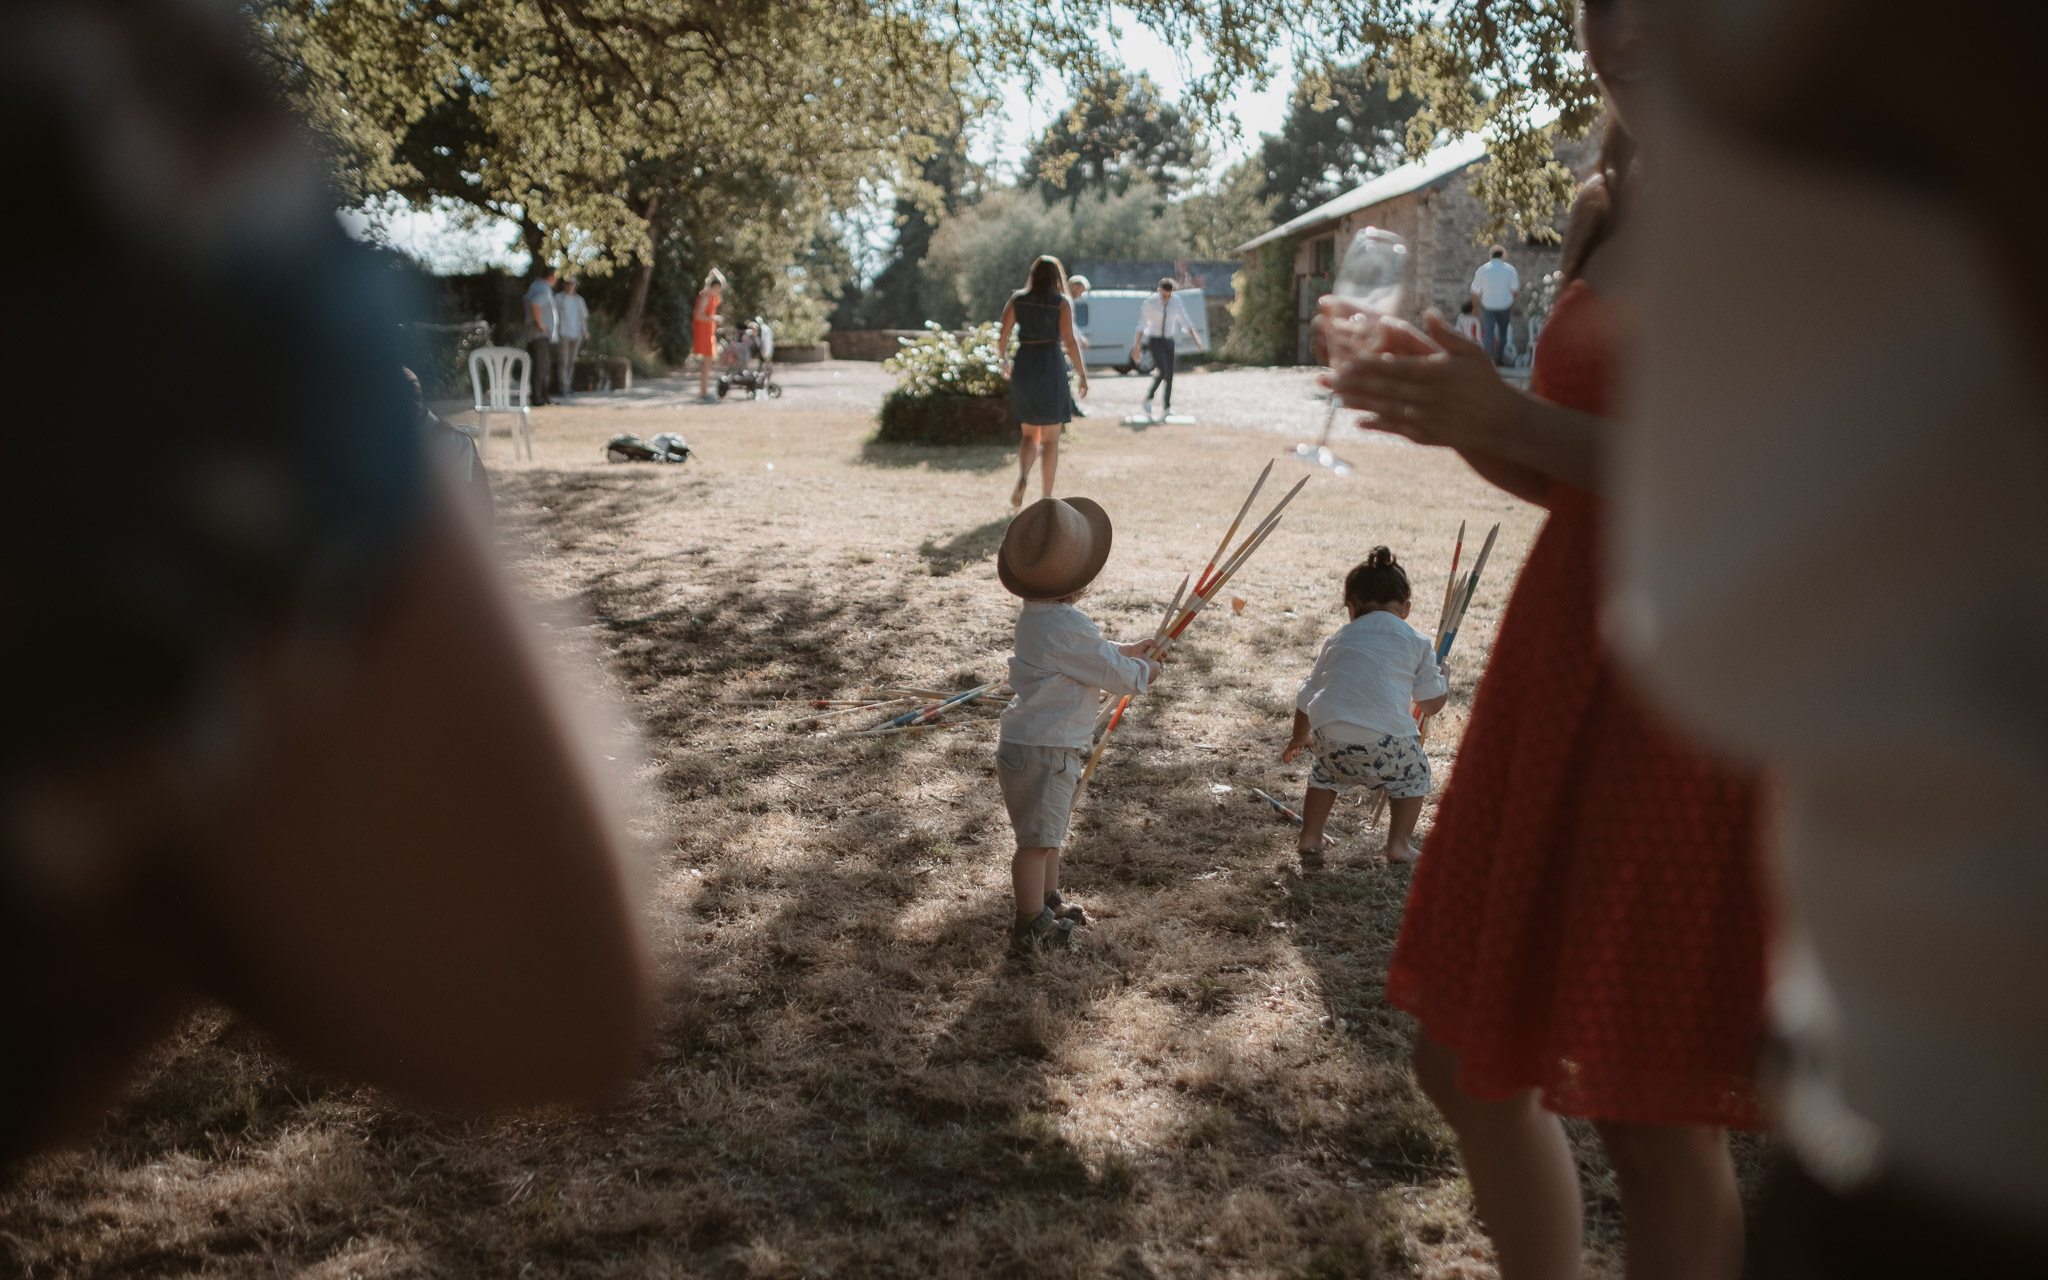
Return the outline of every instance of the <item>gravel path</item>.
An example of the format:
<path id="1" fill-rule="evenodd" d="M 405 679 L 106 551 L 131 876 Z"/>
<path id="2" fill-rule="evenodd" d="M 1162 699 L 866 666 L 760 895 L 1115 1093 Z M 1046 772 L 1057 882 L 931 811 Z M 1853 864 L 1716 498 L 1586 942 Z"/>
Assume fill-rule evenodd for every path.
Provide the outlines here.
<path id="1" fill-rule="evenodd" d="M 1200 425 L 1272 432 L 1298 442 L 1320 440 L 1327 409 L 1315 386 L 1316 368 L 1295 367 L 1183 370 L 1176 378 L 1175 411 L 1194 416 Z M 877 362 L 830 361 L 778 367 L 776 379 L 785 389 L 777 408 L 873 412 L 894 383 Z M 577 408 L 675 408 L 689 412 L 710 407 L 696 403 L 696 379 L 673 376 L 644 381 L 629 392 L 584 394 L 570 402 Z M 1119 420 L 1138 411 L 1152 379 L 1105 370 L 1091 379 L 1091 394 L 1081 405 L 1093 420 Z M 1351 414 L 1341 414 L 1332 443 L 1400 443 L 1385 435 L 1358 431 L 1348 425 Z M 1170 425 L 1136 426 L 1131 430 L 1174 430 Z"/>

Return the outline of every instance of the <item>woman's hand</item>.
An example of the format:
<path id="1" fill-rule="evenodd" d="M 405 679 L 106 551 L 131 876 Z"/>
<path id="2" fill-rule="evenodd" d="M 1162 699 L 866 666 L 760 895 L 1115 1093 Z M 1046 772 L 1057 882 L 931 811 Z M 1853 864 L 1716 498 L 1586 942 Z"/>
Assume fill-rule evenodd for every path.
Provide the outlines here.
<path id="1" fill-rule="evenodd" d="M 1290 740 L 1283 750 L 1280 758 L 1282 763 L 1292 763 L 1302 749 L 1308 745 L 1308 740 L 1303 737 Z"/>
<path id="2" fill-rule="evenodd" d="M 1078 379 L 1077 394 L 1079 398 L 1086 398 L 1088 394 L 1089 384 L 1087 377 L 1083 374 Z"/>
<path id="3" fill-rule="evenodd" d="M 1501 378 L 1485 350 L 1457 334 L 1434 310 L 1426 317 L 1427 335 L 1395 318 L 1380 319 L 1378 339 L 1367 352 L 1343 353 L 1339 324 L 1353 324 L 1330 308 L 1316 319 L 1318 332 L 1337 355 L 1333 370 L 1319 379 L 1348 408 L 1372 413 L 1377 420 L 1362 425 L 1390 432 L 1419 443 L 1495 453 L 1513 433 L 1527 401 Z"/>

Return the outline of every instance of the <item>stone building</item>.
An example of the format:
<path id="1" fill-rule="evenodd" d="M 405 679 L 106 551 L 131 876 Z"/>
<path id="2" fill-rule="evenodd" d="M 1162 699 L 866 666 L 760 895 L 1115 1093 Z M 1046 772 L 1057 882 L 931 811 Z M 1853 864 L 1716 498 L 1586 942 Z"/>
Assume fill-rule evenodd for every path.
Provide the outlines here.
<path id="1" fill-rule="evenodd" d="M 1439 148 L 1422 159 L 1385 173 L 1239 246 L 1233 253 L 1238 259 L 1276 240 L 1291 240 L 1296 246 L 1294 281 L 1297 362 L 1313 363 L 1309 326 L 1317 300 L 1327 293 L 1341 253 L 1356 231 L 1373 225 L 1403 236 L 1410 244 L 1410 274 L 1406 296 L 1407 319 L 1416 320 L 1430 306 L 1453 318 L 1469 296 L 1472 274 L 1487 258 L 1491 241 L 1478 235 L 1487 217 L 1470 188 L 1468 171 L 1486 156 L 1484 139 L 1469 137 Z M 1525 304 L 1534 285 L 1561 265 L 1560 246 L 1509 235 L 1500 240 L 1524 285 L 1516 306 L 1512 340 L 1526 362 L 1529 346 Z M 1592 172 L 1598 157 L 1597 133 L 1582 139 L 1558 139 L 1557 158 L 1582 181 Z M 1560 214 L 1555 227 L 1562 234 L 1566 219 Z"/>

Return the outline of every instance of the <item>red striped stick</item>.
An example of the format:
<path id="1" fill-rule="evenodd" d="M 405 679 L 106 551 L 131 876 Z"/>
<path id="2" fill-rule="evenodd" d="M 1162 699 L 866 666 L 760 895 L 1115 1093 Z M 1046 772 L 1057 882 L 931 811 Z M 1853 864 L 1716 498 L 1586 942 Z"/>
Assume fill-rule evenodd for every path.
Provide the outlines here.
<path id="1" fill-rule="evenodd" d="M 1203 593 L 1219 562 L 1224 556 L 1245 515 L 1273 469 L 1274 462 L 1270 460 L 1245 500 L 1239 512 L 1227 530 L 1216 551 L 1196 582 L 1195 591 L 1199 594 Z"/>

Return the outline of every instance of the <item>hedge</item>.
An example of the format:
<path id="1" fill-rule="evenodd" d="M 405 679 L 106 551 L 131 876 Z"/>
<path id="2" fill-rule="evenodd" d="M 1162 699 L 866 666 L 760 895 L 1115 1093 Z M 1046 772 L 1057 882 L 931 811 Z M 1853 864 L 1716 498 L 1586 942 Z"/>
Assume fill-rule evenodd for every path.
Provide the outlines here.
<path id="1" fill-rule="evenodd" d="M 1291 365 L 1296 362 L 1297 330 L 1294 272 L 1296 241 L 1285 237 L 1268 243 L 1245 258 L 1243 267 L 1234 278 L 1236 300 L 1232 307 L 1233 322 L 1219 354 L 1224 361 L 1249 365 Z"/>
<path id="2" fill-rule="evenodd" d="M 875 439 L 886 444 L 963 445 L 988 444 L 1015 446 L 1021 443 L 1021 429 L 1012 415 L 1009 396 L 973 396 L 950 394 L 918 395 L 898 390 L 884 397 L 878 416 L 879 430 Z"/>

